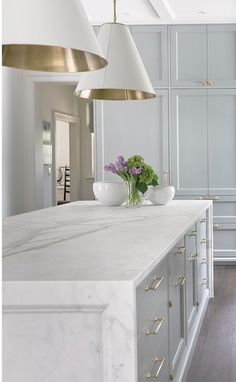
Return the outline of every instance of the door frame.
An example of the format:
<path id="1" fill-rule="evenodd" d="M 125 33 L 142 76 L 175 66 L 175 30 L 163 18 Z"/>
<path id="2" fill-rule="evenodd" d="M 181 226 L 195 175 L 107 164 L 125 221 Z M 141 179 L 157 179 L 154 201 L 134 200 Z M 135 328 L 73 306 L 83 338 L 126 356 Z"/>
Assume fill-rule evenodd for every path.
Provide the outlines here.
<path id="1" fill-rule="evenodd" d="M 60 74 L 27 71 L 23 71 L 24 81 L 24 88 L 23 88 L 25 104 L 25 145 L 24 168 L 24 184 L 27 184 L 27 198 L 25 198 L 25 203 L 24 210 L 29 211 L 44 208 L 43 189 L 38 171 L 40 167 L 40 159 L 37 154 L 35 136 L 35 127 L 38 122 L 37 117 L 38 112 L 37 107 L 37 96 L 36 85 L 42 83 L 69 85 L 77 85 L 81 75 L 77 73 L 73 74 L 68 73 Z"/>
<path id="2" fill-rule="evenodd" d="M 69 136 L 70 154 L 69 152 L 70 158 L 70 167 L 73 162 L 71 159 L 71 129 L 74 126 L 79 130 L 78 135 L 78 139 L 80 136 L 80 118 L 73 115 L 68 114 L 56 111 L 52 111 L 52 179 L 53 183 L 52 187 L 53 199 L 53 205 L 55 206 L 57 205 L 56 190 L 56 149 L 55 151 L 56 145 L 56 121 L 58 120 L 69 123 Z M 80 198 L 81 193 L 81 189 L 78 187 L 81 183 L 81 165 L 80 154 L 81 156 L 80 149 L 80 142 L 77 141 L 77 146 L 75 162 L 77 163 L 79 168 L 77 172 L 72 164 L 73 176 L 73 181 L 70 186 L 71 194 L 73 199 L 71 200 Z"/>

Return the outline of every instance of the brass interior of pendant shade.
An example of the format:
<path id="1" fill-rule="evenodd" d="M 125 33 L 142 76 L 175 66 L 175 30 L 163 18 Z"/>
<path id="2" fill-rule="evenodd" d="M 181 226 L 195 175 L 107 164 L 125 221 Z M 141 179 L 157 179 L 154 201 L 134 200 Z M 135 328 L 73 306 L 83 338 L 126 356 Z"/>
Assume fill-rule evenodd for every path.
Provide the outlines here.
<path id="1" fill-rule="evenodd" d="M 83 90 L 77 91 L 73 94 L 81 98 L 91 99 L 110 100 L 139 100 L 148 99 L 156 97 L 156 94 L 142 91 L 138 90 L 118 89 L 94 89 L 90 90 Z"/>
<path id="2" fill-rule="evenodd" d="M 9 45 L 3 45 L 2 50 L 2 56 L 3 66 L 36 71 L 57 72 L 78 72 L 91 71 L 103 68 L 107 65 L 106 59 L 95 54 L 85 51 L 55 46 L 35 45 L 29 45 L 11 44 Z"/>

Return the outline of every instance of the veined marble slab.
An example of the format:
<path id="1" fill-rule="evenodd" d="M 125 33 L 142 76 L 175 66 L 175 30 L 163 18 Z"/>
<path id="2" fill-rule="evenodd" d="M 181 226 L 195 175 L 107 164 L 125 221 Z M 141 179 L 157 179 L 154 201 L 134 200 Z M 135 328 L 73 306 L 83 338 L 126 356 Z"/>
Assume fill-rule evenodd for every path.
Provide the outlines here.
<path id="1" fill-rule="evenodd" d="M 3 223 L 3 281 L 129 281 L 140 282 L 150 271 L 168 252 L 210 205 L 211 201 L 190 201 L 173 201 L 167 206 L 144 205 L 140 208 L 106 207 L 94 201 L 90 202 L 77 202 L 6 218 Z"/>
<path id="2" fill-rule="evenodd" d="M 179 240 L 212 204 L 208 201 L 173 201 L 170 205 L 162 207 L 147 205 L 134 209 L 128 209 L 124 207 L 105 207 L 96 202 L 78 202 L 7 218 L 3 223 L 3 377 L 4 382 L 65 382 L 92 381 L 103 382 L 138 382 L 137 374 L 136 285 L 145 278 Z M 209 250 L 209 268 L 210 288 L 212 288 L 212 250 Z M 212 211 L 210 211 L 210 225 L 212 224 Z"/>

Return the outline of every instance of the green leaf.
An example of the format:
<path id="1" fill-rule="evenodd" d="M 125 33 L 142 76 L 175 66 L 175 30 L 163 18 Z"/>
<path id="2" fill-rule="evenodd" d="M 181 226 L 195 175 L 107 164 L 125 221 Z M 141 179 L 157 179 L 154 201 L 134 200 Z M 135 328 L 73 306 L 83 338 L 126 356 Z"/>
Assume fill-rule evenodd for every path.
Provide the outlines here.
<path id="1" fill-rule="evenodd" d="M 137 183 L 136 186 L 139 191 L 143 194 L 148 190 L 148 186 L 144 183 Z"/>
<path id="2" fill-rule="evenodd" d="M 151 184 L 152 186 L 156 186 L 160 183 L 158 183 L 158 179 L 157 175 L 155 175 L 152 180 Z"/>

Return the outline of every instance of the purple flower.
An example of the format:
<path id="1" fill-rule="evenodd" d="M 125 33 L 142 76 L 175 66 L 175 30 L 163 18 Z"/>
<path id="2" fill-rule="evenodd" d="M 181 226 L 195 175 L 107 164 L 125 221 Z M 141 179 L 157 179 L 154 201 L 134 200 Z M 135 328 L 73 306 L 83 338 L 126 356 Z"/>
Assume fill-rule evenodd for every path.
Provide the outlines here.
<path id="1" fill-rule="evenodd" d="M 117 159 L 116 163 L 117 162 L 121 164 L 124 163 L 124 157 L 123 156 L 118 156 Z"/>
<path id="2" fill-rule="evenodd" d="M 127 172 L 128 168 L 127 167 L 127 162 L 125 161 L 123 156 L 118 156 L 116 162 L 116 166 L 118 170 L 118 171 Z"/>
<path id="3" fill-rule="evenodd" d="M 140 167 L 131 167 L 133 168 L 129 169 L 129 173 L 132 175 L 137 175 L 141 174 L 142 170 Z"/>
<path id="4" fill-rule="evenodd" d="M 116 172 L 117 174 L 117 170 L 115 165 L 111 163 L 110 164 L 110 165 L 103 166 L 105 167 L 103 168 L 107 171 L 110 171 L 115 174 Z"/>

